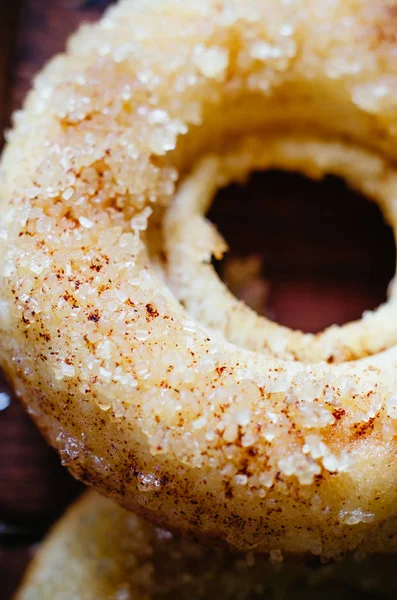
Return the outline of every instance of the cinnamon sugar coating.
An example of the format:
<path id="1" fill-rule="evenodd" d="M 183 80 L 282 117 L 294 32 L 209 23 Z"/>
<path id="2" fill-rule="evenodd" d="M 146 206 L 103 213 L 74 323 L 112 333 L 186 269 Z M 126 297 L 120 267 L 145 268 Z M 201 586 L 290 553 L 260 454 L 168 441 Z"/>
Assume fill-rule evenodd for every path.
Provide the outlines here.
<path id="1" fill-rule="evenodd" d="M 272 151 L 265 161 L 318 176 L 332 170 L 379 201 L 390 223 L 397 223 L 396 135 L 397 99 L 396 4 L 385 0 L 277 0 L 123 0 L 94 25 L 85 25 L 69 42 L 67 52 L 53 59 L 36 79 L 23 110 L 16 114 L 2 161 L 0 255 L 0 361 L 18 394 L 71 473 L 161 525 L 226 542 L 237 549 L 330 555 L 356 547 L 369 530 L 394 513 L 397 505 L 397 309 L 392 287 L 389 303 L 360 322 L 332 332 L 325 344 L 277 328 L 272 341 L 261 327 L 261 342 L 268 340 L 268 353 L 244 338 L 246 314 L 226 330 L 219 314 L 197 312 L 200 280 L 185 309 L 179 301 L 182 285 L 157 257 L 164 241 L 161 228 L 175 206 L 175 195 L 194 178 L 194 169 L 205 154 L 227 161 L 229 178 L 240 177 L 253 166 L 253 153 L 232 152 L 242 138 L 257 137 Z"/>

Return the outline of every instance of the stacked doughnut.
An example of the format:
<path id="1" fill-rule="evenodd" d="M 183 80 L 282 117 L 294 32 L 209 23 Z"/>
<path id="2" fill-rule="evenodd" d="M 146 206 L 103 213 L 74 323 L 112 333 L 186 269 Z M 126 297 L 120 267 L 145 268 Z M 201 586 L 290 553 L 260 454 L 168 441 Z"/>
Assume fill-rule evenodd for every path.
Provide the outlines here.
<path id="1" fill-rule="evenodd" d="M 225 242 L 204 216 L 218 188 L 244 178 L 254 169 L 279 168 L 297 170 L 315 179 L 333 173 L 378 202 L 392 228 L 397 225 L 397 4 L 386 0 L 247 0 L 123 0 L 97 24 L 85 26 L 70 40 L 66 54 L 56 57 L 37 78 L 23 110 L 17 114 L 2 161 L 0 255 L 0 362 L 28 410 L 72 474 L 154 523 L 208 540 L 221 541 L 238 550 L 331 556 L 353 548 L 397 511 L 397 298 L 391 285 L 389 302 L 355 322 L 314 335 L 289 330 L 259 316 L 231 295 L 217 276 L 210 261 L 225 252 Z"/>
<path id="2" fill-rule="evenodd" d="M 136 515 L 126 511 L 107 499 L 93 492 L 89 493 L 71 507 L 51 532 L 36 554 L 15 600 L 149 600 L 153 599 L 207 600 L 216 597 L 222 600 L 247 600 L 267 598 L 286 598 L 313 600 L 317 598 L 378 598 L 394 600 L 397 590 L 395 578 L 396 559 L 392 556 L 368 555 L 365 559 L 363 552 L 372 553 L 379 545 L 374 537 L 365 541 L 360 550 L 361 558 L 354 557 L 313 568 L 301 561 L 293 563 L 281 562 L 277 553 L 269 564 L 268 556 L 249 554 L 245 557 L 220 548 L 209 548 L 191 540 L 179 539 L 167 531 L 152 526 Z"/>

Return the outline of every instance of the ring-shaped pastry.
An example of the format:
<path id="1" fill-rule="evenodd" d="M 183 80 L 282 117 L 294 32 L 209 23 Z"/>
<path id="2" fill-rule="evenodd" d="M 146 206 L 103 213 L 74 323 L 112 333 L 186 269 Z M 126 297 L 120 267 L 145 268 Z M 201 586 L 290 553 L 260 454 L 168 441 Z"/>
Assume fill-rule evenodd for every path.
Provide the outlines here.
<path id="1" fill-rule="evenodd" d="M 397 112 L 396 13 L 393 1 L 330 1 L 210 0 L 123 0 L 96 25 L 86 26 L 70 41 L 67 53 L 54 59 L 39 76 L 22 112 L 18 113 L 3 157 L 0 314 L 0 361 L 20 397 L 65 464 L 78 477 L 162 525 L 222 541 L 240 549 L 329 555 L 357 546 L 370 529 L 395 512 L 397 503 L 397 356 L 394 298 L 372 316 L 300 347 L 302 336 L 277 329 L 280 346 L 271 338 L 268 356 L 261 351 L 270 324 L 260 323 L 260 346 L 231 330 L 204 315 L 203 322 L 171 262 L 170 270 L 157 258 L 162 239 L 161 219 L 172 221 L 173 203 L 196 178 L 194 167 L 204 155 L 223 157 L 244 137 L 261 137 L 264 154 L 259 162 L 321 174 L 332 171 L 380 201 L 392 226 L 397 223 L 396 161 L 397 157 Z M 215 298 L 225 297 L 225 312 L 233 301 L 216 283 Z M 329 338 L 336 354 L 333 365 L 323 342 Z M 200 266 L 190 259 L 192 278 Z M 251 156 L 244 172 L 256 165 Z M 230 178 L 237 176 L 230 162 Z"/>

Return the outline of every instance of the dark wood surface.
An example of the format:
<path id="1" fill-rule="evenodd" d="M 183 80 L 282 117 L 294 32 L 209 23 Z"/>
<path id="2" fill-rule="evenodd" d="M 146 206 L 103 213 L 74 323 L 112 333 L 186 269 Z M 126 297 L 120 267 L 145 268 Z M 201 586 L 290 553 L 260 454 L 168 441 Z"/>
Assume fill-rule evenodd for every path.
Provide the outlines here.
<path id="1" fill-rule="evenodd" d="M 211 215 L 227 239 L 233 251 L 240 255 L 258 253 L 264 256 L 263 277 L 268 283 L 262 312 L 269 314 L 282 323 L 309 331 L 317 331 L 333 322 L 340 323 L 359 317 L 363 310 L 373 308 L 383 301 L 388 281 L 392 275 L 395 258 L 391 233 L 384 224 L 377 207 L 346 189 L 342 183 L 331 179 L 321 184 L 314 184 L 299 176 L 271 173 L 255 175 L 247 189 L 235 187 L 220 193 Z M 80 487 L 59 464 L 58 457 L 45 443 L 16 400 L 12 398 L 10 406 L 0 413 L 0 598 L 10 598 L 36 545 L 54 520 L 80 491 Z M 82 20 L 91 20 L 101 13 L 109 1 L 93 0 L 0 0 L 0 119 L 1 131 L 6 124 L 11 110 L 19 107 L 35 73 L 50 56 L 64 47 L 66 37 Z M 0 391 L 9 390 L 4 380 L 0 379 Z"/>
<path id="2" fill-rule="evenodd" d="M 3 131 L 8 121 L 10 106 L 9 99 L 11 91 L 12 60 L 12 56 L 15 45 L 15 38 L 19 13 L 19 0 L 12 2 L 2 2 L 0 5 L 0 146 L 3 142 Z"/>

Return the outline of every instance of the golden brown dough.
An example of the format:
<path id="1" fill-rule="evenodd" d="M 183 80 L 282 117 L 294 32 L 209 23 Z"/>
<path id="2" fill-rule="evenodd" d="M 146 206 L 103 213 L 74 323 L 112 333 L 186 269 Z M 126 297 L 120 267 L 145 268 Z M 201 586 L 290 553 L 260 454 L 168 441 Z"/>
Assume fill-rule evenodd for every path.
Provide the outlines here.
<path id="1" fill-rule="evenodd" d="M 279 554 L 274 553 L 271 558 L 248 555 L 237 555 L 224 550 L 207 548 L 191 541 L 175 538 L 168 532 L 154 527 L 92 491 L 76 503 L 59 522 L 39 548 L 27 572 L 15 600 L 158 600 L 162 599 L 195 600 L 244 600 L 315 599 L 352 600 L 364 597 L 394 599 L 397 589 L 394 575 L 397 561 L 393 556 L 366 556 L 361 552 L 340 562 L 310 567 L 300 562 L 283 562 Z"/>
<path id="2" fill-rule="evenodd" d="M 262 140 L 262 167 L 274 164 L 319 177 L 331 170 L 378 201 L 392 226 L 397 222 L 396 133 L 397 100 L 396 3 L 376 0 L 247 0 L 123 0 L 96 25 L 84 26 L 68 45 L 67 53 L 55 58 L 38 77 L 22 112 L 17 114 L 2 163 L 4 178 L 1 189 L 3 216 L 0 237 L 0 361 L 17 392 L 51 444 L 59 450 L 64 464 L 78 477 L 159 524 L 225 542 L 238 549 L 331 555 L 357 546 L 369 531 L 397 511 L 397 437 L 397 308 L 393 292 L 388 303 L 359 322 L 320 336 L 312 345 L 300 334 L 275 327 L 275 340 L 268 337 L 269 322 L 259 322 L 260 342 L 269 341 L 268 352 L 240 333 L 256 331 L 245 312 L 228 327 L 195 301 L 203 295 L 194 276 L 195 258 L 190 263 L 193 297 L 187 297 L 185 281 L 158 259 L 163 213 L 166 224 L 188 181 L 194 183 L 197 164 L 209 155 L 227 166 L 224 181 L 245 176 L 259 156 L 244 145 L 249 137 Z M 205 241 L 203 262 L 213 249 Z M 222 289 L 210 293 L 222 298 Z"/>

